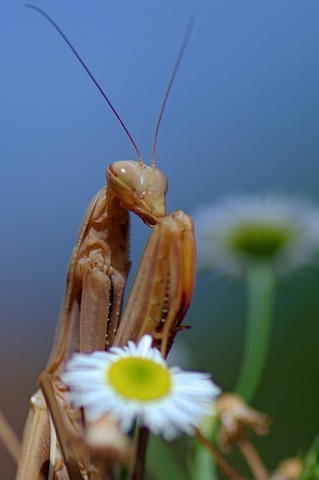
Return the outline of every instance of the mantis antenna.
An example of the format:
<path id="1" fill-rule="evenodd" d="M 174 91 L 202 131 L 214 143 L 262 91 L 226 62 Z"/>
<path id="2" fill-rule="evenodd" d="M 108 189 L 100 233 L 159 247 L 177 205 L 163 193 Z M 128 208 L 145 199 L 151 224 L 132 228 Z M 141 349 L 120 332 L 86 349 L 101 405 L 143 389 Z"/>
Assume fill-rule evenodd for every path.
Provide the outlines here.
<path id="1" fill-rule="evenodd" d="M 67 37 L 59 27 L 51 18 L 51 17 L 38 7 L 27 3 L 25 6 L 34 10 L 41 14 L 55 29 L 66 43 L 69 47 L 80 63 L 95 85 L 105 100 L 120 123 L 137 153 L 138 161 L 142 163 L 142 158 L 139 150 L 133 138 L 125 124 L 119 115 L 111 102 L 104 92 L 103 90 L 82 59 Z M 153 141 L 151 166 L 155 168 L 155 154 L 159 129 L 166 104 L 170 91 L 183 55 L 193 27 L 194 21 L 194 17 L 191 17 L 175 64 L 162 104 L 157 122 Z"/>
<path id="2" fill-rule="evenodd" d="M 105 100 L 120 123 L 125 132 L 130 140 L 137 154 L 139 162 L 143 160 L 136 144 L 128 129 L 114 107 L 107 96 L 82 59 L 76 50 L 63 32 L 53 20 L 44 11 L 37 7 L 33 5 L 29 4 L 25 4 L 26 7 L 33 9 L 38 12 L 47 19 L 50 24 L 54 27 L 63 39 L 67 44 L 78 60 L 84 69 L 98 89 Z"/>
<path id="3" fill-rule="evenodd" d="M 155 161 L 155 157 L 157 141 L 159 129 L 166 104 L 168 97 L 176 75 L 178 69 L 187 44 L 194 24 L 195 18 L 196 17 L 192 16 L 189 21 L 187 29 L 185 33 L 183 41 L 171 76 L 169 82 L 167 89 L 165 93 L 164 97 L 160 111 L 157 122 L 154 137 L 152 151 L 152 165 L 154 168 L 156 163 Z"/>

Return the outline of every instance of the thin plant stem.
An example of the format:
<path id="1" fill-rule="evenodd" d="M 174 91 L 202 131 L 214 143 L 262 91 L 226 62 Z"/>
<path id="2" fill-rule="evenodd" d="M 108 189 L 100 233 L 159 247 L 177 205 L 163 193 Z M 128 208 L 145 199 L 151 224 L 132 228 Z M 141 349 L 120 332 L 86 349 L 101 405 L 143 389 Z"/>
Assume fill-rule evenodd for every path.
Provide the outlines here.
<path id="1" fill-rule="evenodd" d="M 269 474 L 258 453 L 254 446 L 247 440 L 242 440 L 236 444 L 244 457 L 250 469 L 254 476 L 255 480 L 269 480 Z"/>
<path id="2" fill-rule="evenodd" d="M 11 455 L 17 463 L 19 458 L 21 447 L 20 442 L 17 436 L 9 423 L 1 410 L 0 411 L 0 439 Z"/>
<path id="3" fill-rule="evenodd" d="M 196 442 L 199 445 L 195 445 L 194 459 L 189 468 L 192 480 L 218 480 L 217 468 L 216 467 L 216 462 L 210 451 L 207 450 L 207 448 L 203 447 L 202 443 Z"/>
<path id="4" fill-rule="evenodd" d="M 264 367 L 268 351 L 273 311 L 275 279 L 274 271 L 271 262 L 254 262 L 250 264 L 247 270 L 247 319 L 243 358 L 238 381 L 235 391 L 248 403 L 250 403 L 257 389 Z"/>
<path id="5" fill-rule="evenodd" d="M 149 437 L 149 431 L 144 427 L 140 427 L 138 431 L 137 442 L 137 448 L 134 457 L 133 465 L 130 466 L 131 473 L 129 476 L 129 480 L 143 480 L 144 476 L 145 464 L 146 453 L 147 445 Z"/>
<path id="6" fill-rule="evenodd" d="M 196 436 L 199 441 L 208 449 L 215 459 L 218 465 L 226 476 L 233 480 L 247 480 L 243 477 L 237 472 L 233 468 L 226 460 L 216 447 L 207 439 L 203 436 L 199 430 L 196 430 Z"/>
<path id="7" fill-rule="evenodd" d="M 192 443 L 192 450 L 187 463 L 188 470 L 192 480 L 218 480 L 218 475 L 216 462 L 210 451 L 199 441 L 195 438 Z M 207 416 L 201 427 L 201 432 L 204 437 L 215 443 L 214 438 L 216 435 L 217 426 L 216 425 L 216 417 L 211 417 Z"/>

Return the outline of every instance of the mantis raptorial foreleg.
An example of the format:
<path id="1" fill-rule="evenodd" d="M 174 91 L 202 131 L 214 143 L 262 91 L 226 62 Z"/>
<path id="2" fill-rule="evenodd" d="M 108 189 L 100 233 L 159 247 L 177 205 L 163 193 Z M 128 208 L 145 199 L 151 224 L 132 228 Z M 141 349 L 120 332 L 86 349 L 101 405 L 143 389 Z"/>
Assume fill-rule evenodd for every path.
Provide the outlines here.
<path id="1" fill-rule="evenodd" d="M 86 427 L 85 415 L 71 408 L 68 401 L 66 388 L 59 379 L 71 354 L 77 351 L 88 353 L 97 350 L 104 350 L 113 345 L 124 345 L 129 340 L 137 340 L 146 333 L 152 335 L 155 344 L 166 357 L 191 301 L 194 286 L 195 264 L 195 246 L 192 220 L 180 210 L 166 217 L 165 196 L 168 184 L 165 175 L 155 167 L 155 146 L 159 123 L 156 128 L 152 165 L 148 167 L 142 162 L 140 154 L 122 121 L 120 121 L 138 153 L 138 161 L 120 161 L 109 165 L 106 174 L 107 182 L 105 187 L 96 195 L 89 206 L 82 223 L 67 274 L 65 294 L 52 351 L 47 367 L 39 379 L 41 390 L 31 398 L 31 411 L 24 430 L 23 450 L 18 469 L 16 480 L 36 480 L 42 473 L 48 479 L 69 480 L 112 480 L 112 455 L 120 457 L 123 453 L 124 445 L 115 452 L 103 452 L 102 456 L 93 454 L 88 445 L 83 447 Z M 128 255 L 129 211 L 134 212 L 148 225 L 154 228 L 140 265 L 138 273 L 121 322 L 120 318 L 124 289 L 130 266 Z M 171 79 L 159 117 L 159 122 L 179 62 L 185 46 L 185 40 Z M 84 66 L 82 61 L 62 32 L 47 15 L 35 7 L 47 18 L 63 37 Z M 50 436 L 49 413 L 54 425 Z"/>
<path id="2" fill-rule="evenodd" d="M 195 278 L 195 246 L 193 224 L 191 218 L 181 211 L 176 211 L 170 215 L 162 218 L 158 222 L 149 240 L 134 283 L 113 345 L 123 346 L 130 340 L 138 341 L 144 334 L 150 334 L 154 339 L 154 343 L 161 351 L 164 357 L 166 357 L 172 345 L 174 338 L 187 311 L 192 297 Z"/>

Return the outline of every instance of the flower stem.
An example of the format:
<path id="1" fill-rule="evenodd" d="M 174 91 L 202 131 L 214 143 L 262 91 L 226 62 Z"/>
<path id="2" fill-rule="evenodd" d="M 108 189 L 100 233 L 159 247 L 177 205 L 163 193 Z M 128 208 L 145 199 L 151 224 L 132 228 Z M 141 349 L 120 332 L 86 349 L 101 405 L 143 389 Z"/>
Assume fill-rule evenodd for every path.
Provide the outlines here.
<path id="1" fill-rule="evenodd" d="M 199 430 L 196 430 L 196 438 L 208 449 L 211 454 L 215 459 L 217 463 L 225 475 L 232 480 L 247 480 L 243 477 L 235 471 L 232 467 L 226 460 L 216 447 L 208 440 L 203 436 Z"/>
<path id="2" fill-rule="evenodd" d="M 216 463 L 214 458 L 210 452 L 199 442 L 196 439 L 194 442 L 194 449 L 192 463 L 190 460 L 188 463 L 188 469 L 192 480 L 218 480 L 218 476 Z"/>
<path id="3" fill-rule="evenodd" d="M 147 445 L 149 437 L 149 431 L 144 427 L 140 427 L 138 430 L 137 442 L 137 446 L 136 451 L 134 456 L 133 465 L 131 465 L 131 474 L 128 476 L 129 480 L 141 480 L 144 478 L 145 462 Z"/>
<path id="4" fill-rule="evenodd" d="M 269 480 L 269 474 L 258 453 L 254 446 L 246 439 L 241 439 L 237 444 L 239 449 L 246 460 L 255 479 L 256 480 Z"/>
<path id="5" fill-rule="evenodd" d="M 20 441 L 9 423 L 4 415 L 0 409 L 0 441 L 2 441 L 4 445 L 8 450 L 11 455 L 16 462 L 18 462 L 21 449 Z"/>
<path id="6" fill-rule="evenodd" d="M 191 451 L 189 452 L 187 466 L 189 475 L 192 480 L 218 480 L 218 475 L 216 462 L 214 457 L 204 444 L 197 438 L 195 436 L 191 443 Z M 216 441 L 215 437 L 217 432 L 216 417 L 212 415 L 205 417 L 200 427 L 200 433 L 214 444 Z"/>
<path id="7" fill-rule="evenodd" d="M 237 384 L 235 391 L 248 403 L 250 403 L 258 386 L 264 367 L 268 351 L 272 316 L 273 312 L 275 277 L 273 268 L 271 262 L 254 262 L 249 265 L 247 272 L 247 322 L 243 358 Z"/>

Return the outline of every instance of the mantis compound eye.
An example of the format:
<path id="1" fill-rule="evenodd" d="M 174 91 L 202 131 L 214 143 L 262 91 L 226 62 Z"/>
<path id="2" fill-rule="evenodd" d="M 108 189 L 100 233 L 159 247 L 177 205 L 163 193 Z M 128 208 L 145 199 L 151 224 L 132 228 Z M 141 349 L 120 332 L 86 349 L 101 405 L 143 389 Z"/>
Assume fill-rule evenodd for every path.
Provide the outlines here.
<path id="1" fill-rule="evenodd" d="M 168 181 L 164 173 L 157 169 L 155 171 L 158 182 L 158 185 L 163 192 L 164 196 L 165 195 L 168 189 Z"/>
<path id="2" fill-rule="evenodd" d="M 130 161 L 120 161 L 112 163 L 107 169 L 106 174 L 107 181 L 113 186 L 118 188 L 122 188 L 133 192 L 137 190 L 140 182 L 138 178 L 137 173 L 136 162 Z"/>

